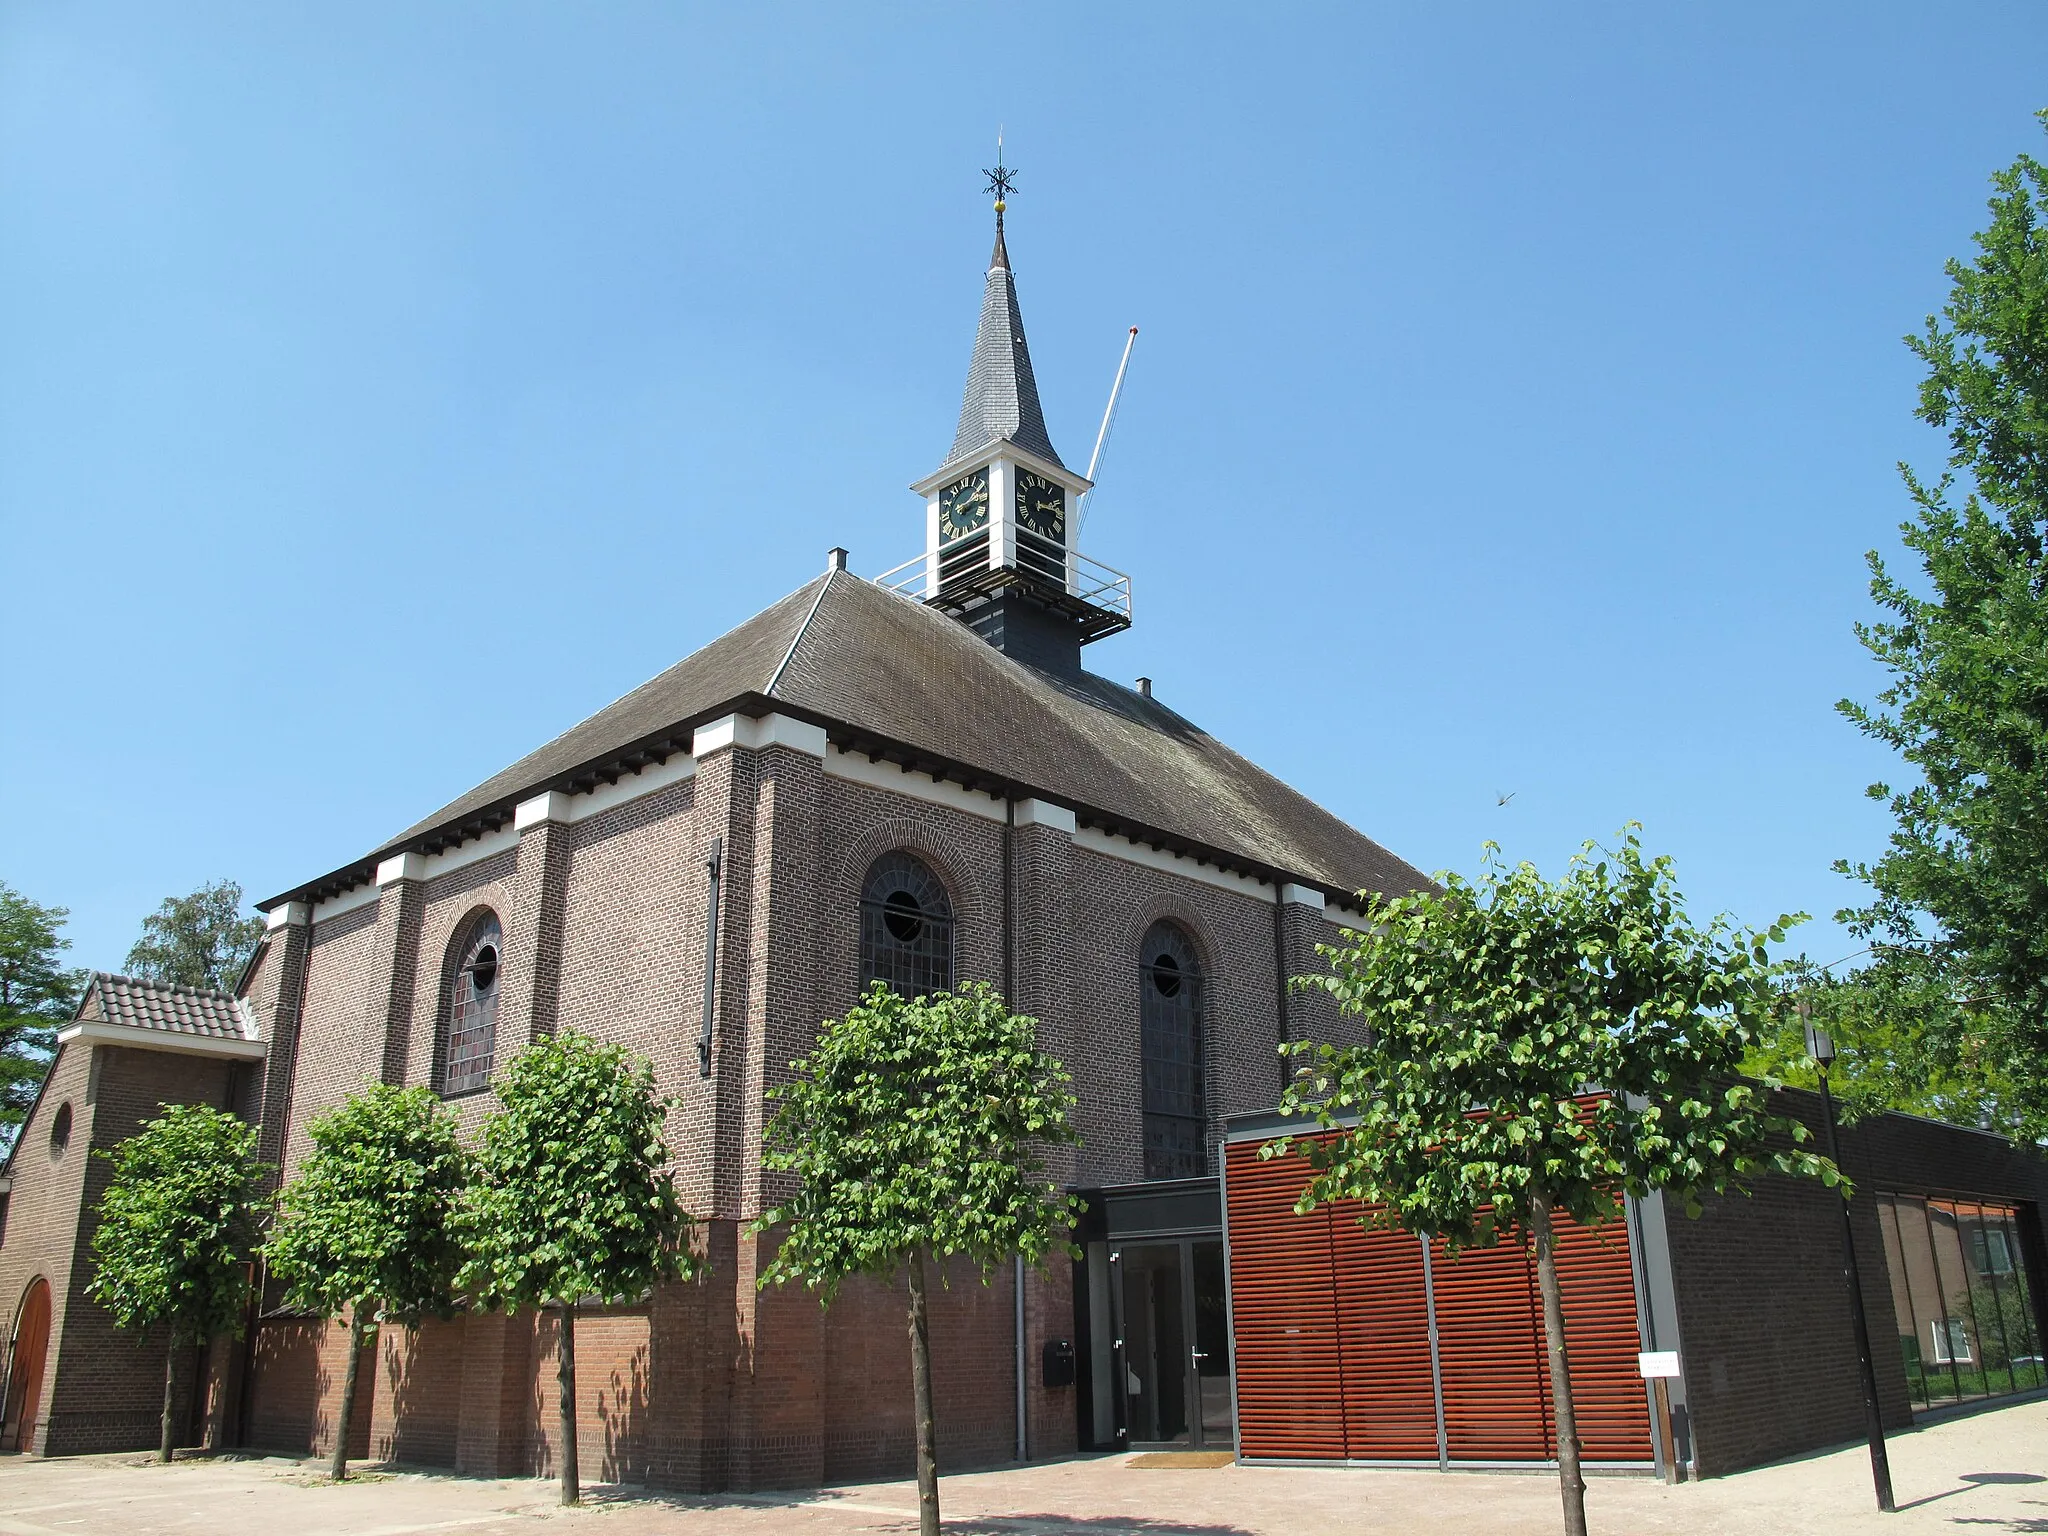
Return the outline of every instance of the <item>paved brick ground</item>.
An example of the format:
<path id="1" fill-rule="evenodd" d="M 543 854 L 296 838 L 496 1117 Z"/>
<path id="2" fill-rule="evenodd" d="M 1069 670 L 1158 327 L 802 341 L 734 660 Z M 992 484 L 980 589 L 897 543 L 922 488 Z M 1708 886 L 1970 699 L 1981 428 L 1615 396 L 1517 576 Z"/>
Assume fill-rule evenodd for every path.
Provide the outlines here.
<path id="1" fill-rule="evenodd" d="M 599 1488 L 581 1511 L 559 1510 L 551 1483 L 399 1473 L 328 1487 L 309 1466 L 281 1461 L 193 1460 L 160 1469 L 141 1456 L 106 1456 L 45 1461 L 0 1457 L 0 1536 L 404 1536 L 411 1532 L 458 1531 L 467 1536 L 532 1536 L 543 1527 L 580 1536 L 708 1536 L 712 1533 L 896 1533 L 916 1530 L 914 1487 L 901 1483 L 875 1483 L 799 1495 L 687 1500 Z M 949 1530 L 979 1536 L 1322 1536 L 1326 1533 L 1553 1533 L 1560 1527 L 1555 1482 L 1546 1476 L 1228 1467 L 1196 1470 L 1137 1468 L 1104 1456 L 949 1478 L 943 1488 Z M 1860 1446 L 1673 1490 L 1641 1478 L 1598 1478 L 1588 1498 L 1595 1533 L 1719 1533 L 2048 1532 L 2048 1401 L 2039 1400 L 1895 1436 L 1893 1462 L 1902 1512 L 1888 1519 L 1872 1509 L 1866 1456 Z"/>

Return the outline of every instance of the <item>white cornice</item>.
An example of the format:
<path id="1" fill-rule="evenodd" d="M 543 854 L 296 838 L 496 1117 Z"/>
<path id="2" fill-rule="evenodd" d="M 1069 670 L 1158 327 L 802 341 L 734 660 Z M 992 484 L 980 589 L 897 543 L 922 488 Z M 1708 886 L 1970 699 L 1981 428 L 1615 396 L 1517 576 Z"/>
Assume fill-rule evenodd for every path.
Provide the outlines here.
<path id="1" fill-rule="evenodd" d="M 954 809 L 997 822 L 1005 820 L 1004 801 L 999 798 L 887 762 L 877 762 L 861 754 L 845 752 L 833 745 L 825 753 L 824 771 L 831 776 Z"/>
<path id="2" fill-rule="evenodd" d="M 380 888 L 405 880 L 419 881 L 426 878 L 427 856 L 416 852 L 406 851 L 380 860 L 375 873 L 375 884 Z"/>
<path id="3" fill-rule="evenodd" d="M 1121 835 L 1109 834 L 1093 827 L 1080 827 L 1075 834 L 1075 844 L 1106 855 L 1269 902 L 1276 900 L 1273 885 L 1146 844 L 1141 844 Z"/>
<path id="4" fill-rule="evenodd" d="M 267 1052 L 267 1044 L 259 1039 L 213 1037 L 86 1020 L 58 1030 L 56 1038 L 60 1045 L 78 1041 L 91 1045 L 102 1044 L 162 1052 L 243 1059 L 261 1059 Z"/>
<path id="5" fill-rule="evenodd" d="M 635 774 L 623 777 L 613 784 L 601 784 L 582 794 L 567 797 L 567 815 L 561 818 L 573 824 L 691 778 L 697 771 L 696 759 L 688 754 L 678 753 L 662 763 L 649 765 Z"/>
<path id="6" fill-rule="evenodd" d="M 266 932 L 273 932 L 288 926 L 304 926 L 311 920 L 311 908 L 304 902 L 294 901 L 277 905 L 266 914 Z"/>
<path id="7" fill-rule="evenodd" d="M 1285 903 L 1308 907 L 1320 913 L 1327 909 L 1327 899 L 1323 892 L 1315 888 L 1288 882 L 1282 888 L 1280 899 Z"/>
<path id="8" fill-rule="evenodd" d="M 699 758 L 731 746 L 759 749 L 780 746 L 821 758 L 827 755 L 827 737 L 824 728 L 785 715 L 771 713 L 758 718 L 735 714 L 726 716 L 696 728 L 693 741 L 693 756 Z"/>
<path id="9" fill-rule="evenodd" d="M 378 901 L 381 895 L 380 888 L 373 882 L 341 893 L 313 906 L 311 920 L 315 925 Z"/>
<path id="10" fill-rule="evenodd" d="M 1023 799 L 1016 802 L 1015 817 L 1017 826 L 1041 825 L 1072 836 L 1077 830 L 1076 813 L 1069 808 L 1038 799 Z"/>

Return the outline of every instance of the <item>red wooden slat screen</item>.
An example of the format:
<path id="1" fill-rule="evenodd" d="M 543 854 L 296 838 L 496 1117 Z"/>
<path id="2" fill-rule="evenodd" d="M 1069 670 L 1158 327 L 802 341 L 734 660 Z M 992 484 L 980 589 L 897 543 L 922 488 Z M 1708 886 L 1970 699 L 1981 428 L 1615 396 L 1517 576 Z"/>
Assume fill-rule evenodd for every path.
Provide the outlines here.
<path id="1" fill-rule="evenodd" d="M 1254 1143 L 1230 1146 L 1230 1271 L 1240 1440 L 1244 1455 L 1342 1460 L 1347 1454 L 1341 1352 L 1331 1254 L 1331 1219 L 1327 1209 L 1297 1217 L 1292 1206 L 1306 1180 L 1306 1166 L 1294 1157 L 1261 1162 Z"/>
<path id="2" fill-rule="evenodd" d="M 1246 1140 L 1226 1147 L 1230 1269 L 1242 1451 L 1247 1456 L 1309 1459 L 1434 1460 L 1437 1446 L 1420 1242 L 1408 1234 L 1361 1229 L 1348 1202 L 1298 1217 L 1292 1207 L 1310 1174 L 1299 1157 L 1260 1160 L 1259 1143 Z M 1556 1433 L 1533 1256 L 1519 1247 L 1471 1251 L 1451 1261 L 1438 1243 L 1432 1249 L 1448 1452 L 1454 1462 L 1554 1459 Z M 1581 1438 L 1588 1460 L 1646 1462 L 1652 1457 L 1649 1415 L 1635 1360 L 1638 1346 L 1633 1270 L 1626 1226 L 1617 1220 L 1595 1231 L 1565 1222 L 1556 1237 Z"/>
<path id="3" fill-rule="evenodd" d="M 1347 1412 L 1347 1454 L 1354 1459 L 1435 1461 L 1438 1450 L 1428 1328 L 1428 1314 L 1421 1243 L 1411 1234 L 1359 1226 L 1355 1201 L 1332 1207 L 1332 1249 Z"/>

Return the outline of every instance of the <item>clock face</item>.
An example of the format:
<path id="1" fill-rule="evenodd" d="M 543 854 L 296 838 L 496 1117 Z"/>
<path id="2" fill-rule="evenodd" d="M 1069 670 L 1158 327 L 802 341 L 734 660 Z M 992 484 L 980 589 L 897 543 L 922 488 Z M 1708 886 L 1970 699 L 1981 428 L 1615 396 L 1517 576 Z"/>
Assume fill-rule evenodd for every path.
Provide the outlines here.
<path id="1" fill-rule="evenodd" d="M 943 490 L 939 494 L 939 538 L 942 545 L 966 536 L 986 526 L 989 515 L 989 471 L 984 467 Z"/>
<path id="2" fill-rule="evenodd" d="M 1064 544 L 1065 530 L 1066 490 L 1059 483 L 1037 473 L 1019 468 L 1016 479 L 1016 517 L 1020 526 L 1055 543 Z"/>

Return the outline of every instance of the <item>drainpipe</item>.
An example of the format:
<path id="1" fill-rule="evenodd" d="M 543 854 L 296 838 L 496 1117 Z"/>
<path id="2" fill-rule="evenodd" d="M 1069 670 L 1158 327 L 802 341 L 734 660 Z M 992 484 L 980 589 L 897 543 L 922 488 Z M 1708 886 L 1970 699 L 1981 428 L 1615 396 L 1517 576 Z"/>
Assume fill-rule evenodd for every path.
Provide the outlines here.
<path id="1" fill-rule="evenodd" d="M 701 1029 L 697 1050 L 701 1077 L 707 1079 L 712 1076 L 712 1055 L 715 1013 L 717 944 L 722 850 L 722 837 L 714 837 L 706 857 L 708 887 L 704 958 L 704 984 Z"/>

